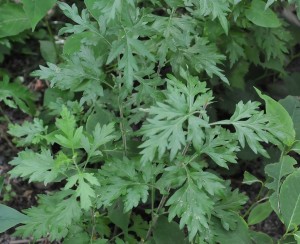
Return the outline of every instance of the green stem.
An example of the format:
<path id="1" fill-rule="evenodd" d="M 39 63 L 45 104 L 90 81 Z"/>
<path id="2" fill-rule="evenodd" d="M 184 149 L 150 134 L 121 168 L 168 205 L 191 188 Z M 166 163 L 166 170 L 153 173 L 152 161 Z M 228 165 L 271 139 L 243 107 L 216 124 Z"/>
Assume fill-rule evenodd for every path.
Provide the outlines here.
<path id="1" fill-rule="evenodd" d="M 54 49 L 56 54 L 57 60 L 59 60 L 59 56 L 60 58 L 57 46 L 55 42 L 55 39 L 51 28 L 48 20 L 45 17 L 45 22 L 50 38 L 51 41 L 54 47 Z"/>
<path id="2" fill-rule="evenodd" d="M 126 132 L 125 127 L 123 122 L 124 120 L 123 107 L 119 97 L 118 101 L 119 105 L 119 111 L 121 120 L 120 124 L 120 128 L 122 136 L 123 145 L 124 149 L 124 156 L 127 156 L 127 143 Z M 121 92 L 121 87 L 119 84 L 119 89 Z"/>
<path id="3" fill-rule="evenodd" d="M 122 232 L 118 234 L 113 236 L 109 241 L 109 243 L 112 243 L 113 240 L 122 235 L 124 235 L 124 232 Z"/>
<path id="4" fill-rule="evenodd" d="M 151 219 L 154 219 L 154 209 L 155 195 L 154 180 L 152 176 L 152 180 L 151 185 L 152 183 L 151 190 Z"/>
<path id="5" fill-rule="evenodd" d="M 164 206 L 167 199 L 169 195 L 170 188 L 169 188 L 166 195 L 163 196 L 159 204 L 157 209 L 151 222 L 148 230 L 147 233 L 145 240 L 145 241 L 148 240 L 152 233 L 152 231 L 157 222 L 159 216 L 159 212 L 163 206 Z"/>
<path id="6" fill-rule="evenodd" d="M 92 223 L 92 231 L 90 240 L 90 244 L 94 243 L 93 242 L 93 239 L 95 230 L 95 226 L 96 222 L 95 221 L 95 217 L 94 208 L 91 209 L 91 213 L 92 217 L 91 215 Z"/>
<path id="7" fill-rule="evenodd" d="M 74 148 L 72 148 L 72 159 L 73 163 L 75 166 L 78 172 L 78 174 L 82 174 L 82 173 L 76 161 L 76 157 Z"/>
<path id="8" fill-rule="evenodd" d="M 244 218 L 249 215 L 249 214 L 255 206 L 256 206 L 261 202 L 268 199 L 268 197 L 265 197 L 261 199 L 254 202 L 248 209 L 244 214 L 242 217 Z"/>
<path id="9" fill-rule="evenodd" d="M 160 215 L 159 213 L 161 209 L 162 208 L 163 208 L 166 202 L 170 192 L 171 188 L 168 188 L 167 192 L 162 198 L 156 210 L 155 214 L 152 213 L 152 220 L 149 227 L 145 240 L 145 241 L 148 240 L 152 233 L 152 231 L 155 226 Z M 182 152 L 182 155 L 185 156 L 191 143 L 188 143 L 185 147 Z M 187 177 L 189 181 L 189 176 L 187 173 Z M 187 170 L 186 168 L 185 166 L 185 170 Z M 154 207 L 152 206 L 151 206 L 152 208 Z"/>

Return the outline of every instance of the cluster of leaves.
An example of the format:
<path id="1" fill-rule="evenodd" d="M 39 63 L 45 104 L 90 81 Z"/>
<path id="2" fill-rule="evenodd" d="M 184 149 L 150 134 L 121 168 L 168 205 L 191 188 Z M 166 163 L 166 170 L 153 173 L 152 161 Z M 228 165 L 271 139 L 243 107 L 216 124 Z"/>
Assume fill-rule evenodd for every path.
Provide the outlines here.
<path id="1" fill-rule="evenodd" d="M 299 181 L 300 177 L 295 159 L 287 154 L 293 152 L 300 153 L 299 100 L 295 97 L 288 97 L 279 103 L 257 90 L 258 95 L 265 103 L 266 111 L 261 109 L 261 104 L 252 100 L 238 102 L 228 119 L 219 119 L 210 112 L 219 98 L 212 88 L 245 87 L 243 79 L 252 64 L 282 73 L 292 36 L 285 28 L 286 23 L 270 8 L 283 4 L 275 1 L 226 1 L 190 0 L 108 1 L 84 0 L 85 8 L 81 11 L 75 6 L 60 2 L 59 7 L 72 22 L 61 29 L 59 34 L 66 37 L 61 64 L 50 63 L 33 72 L 33 76 L 49 81 L 50 87 L 44 92 L 43 111 L 32 121 L 21 124 L 10 124 L 8 133 L 15 137 L 16 146 L 24 148 L 10 163 L 13 167 L 9 175 L 48 185 L 54 183 L 61 188 L 49 194 L 39 196 L 38 205 L 25 210 L 24 215 L 0 205 L 8 213 L 1 218 L 1 231 L 20 223 L 15 235 L 35 238 L 48 237 L 51 242 L 64 239 L 64 243 L 138 243 L 273 243 L 272 238 L 266 234 L 249 230 L 248 226 L 261 222 L 274 210 L 286 227 L 286 232 L 280 241 L 299 241 L 298 227 L 300 223 Z M 278 163 L 269 164 L 264 168 L 269 179 L 265 184 L 249 173 L 245 173 L 244 184 L 261 183 L 265 196 L 255 203 L 243 217 L 240 212 L 247 200 L 246 196 L 230 186 L 230 182 L 220 172 L 238 163 L 238 152 L 248 147 L 256 154 L 269 157 L 265 144 L 273 144 L 282 152 Z M 29 113 L 34 99 L 17 84 L 10 84 L 7 78 L 1 84 L 0 99 L 7 105 Z M 56 1 L 47 0 L 43 8 L 34 8 L 39 2 L 23 0 L 24 14 L 33 29 L 45 13 Z"/>

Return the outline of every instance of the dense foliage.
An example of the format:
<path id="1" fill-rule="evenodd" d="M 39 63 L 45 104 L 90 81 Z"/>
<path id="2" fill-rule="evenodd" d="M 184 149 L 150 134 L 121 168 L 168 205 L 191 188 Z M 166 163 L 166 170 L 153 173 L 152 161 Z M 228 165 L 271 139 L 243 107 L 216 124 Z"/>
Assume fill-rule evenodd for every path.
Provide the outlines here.
<path id="1" fill-rule="evenodd" d="M 281 1 L 205 0 L 131 0 L 123 1 L 85 0 L 83 9 L 61 2 L 56 3 L 70 21 L 58 33 L 65 43 L 60 47 L 50 38 L 42 49 L 47 63 L 31 74 L 49 83 L 40 108 L 35 107 L 36 96 L 19 83 L 10 81 L 7 75 L 0 81 L 0 99 L 5 105 L 33 115 L 33 120 L 18 124 L 10 123 L 8 132 L 21 150 L 10 163 L 13 167 L 9 175 L 48 185 L 57 184 L 57 190 L 39 196 L 38 204 L 20 213 L 4 205 L 0 205 L 0 231 L 21 223 L 16 229 L 16 236 L 40 238 L 48 237 L 50 241 L 62 241 L 66 243 L 269 243 L 276 241 L 266 234 L 251 230 L 249 226 L 262 222 L 274 211 L 285 227 L 285 233 L 279 243 L 295 243 L 300 241 L 298 229 L 300 222 L 300 172 L 297 166 L 296 156 L 300 149 L 300 98 L 289 96 L 278 102 L 247 81 L 253 70 L 263 70 L 284 78 L 286 74 L 285 66 L 294 46 L 294 38 L 285 20 L 279 16 L 279 10 L 299 1 L 289 0 L 287 4 Z M 31 1 L 23 0 L 21 4 L 7 3 L 0 4 L 0 45 L 8 47 L 18 34 L 29 28 L 35 29 L 48 10 L 55 4 L 55 0 Z M 265 168 L 266 182 L 245 171 L 243 184 L 262 184 L 255 202 L 245 211 L 247 196 L 231 184 L 229 174 L 241 160 L 240 151 L 262 156 L 262 161 L 271 156 Z M 281 156 L 271 155 L 273 149 L 281 152 Z M 241 100 L 236 102 L 239 93 L 243 95 L 251 89 Z M 10 28 L 5 24 L 7 20 L 11 23 Z M 16 15 L 25 21 L 18 21 Z M 231 95 L 236 103 L 232 105 Z"/>

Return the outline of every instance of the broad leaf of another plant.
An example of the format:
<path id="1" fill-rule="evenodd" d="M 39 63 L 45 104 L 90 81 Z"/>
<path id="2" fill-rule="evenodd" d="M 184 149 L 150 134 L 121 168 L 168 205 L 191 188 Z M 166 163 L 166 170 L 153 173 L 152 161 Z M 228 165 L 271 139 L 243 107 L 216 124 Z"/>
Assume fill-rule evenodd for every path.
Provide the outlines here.
<path id="1" fill-rule="evenodd" d="M 258 179 L 253 175 L 246 171 L 244 173 L 244 178 L 242 183 L 247 185 L 251 185 L 255 183 L 262 183 L 262 181 Z"/>
<path id="2" fill-rule="evenodd" d="M 8 3 L 6 4 L 2 4 L 0 7 L 0 38 L 17 35 L 18 34 L 27 29 L 30 28 L 30 23 L 28 18 L 23 10 L 21 5 L 20 4 L 12 3 Z"/>
<path id="3" fill-rule="evenodd" d="M 295 139 L 295 133 L 293 121 L 289 114 L 281 104 L 270 97 L 266 95 L 263 95 L 257 88 L 256 90 L 257 92 L 260 97 L 265 101 L 266 105 L 266 113 L 268 116 L 269 121 L 270 119 L 270 127 L 272 128 L 272 132 L 279 140 L 285 144 L 285 145 L 290 146 L 294 143 Z"/>
<path id="4" fill-rule="evenodd" d="M 299 97 L 291 96 L 287 96 L 287 97 L 279 101 L 282 106 L 284 107 L 291 117 L 293 121 L 294 127 L 296 134 L 296 140 L 300 140 L 300 101 Z"/>
<path id="5" fill-rule="evenodd" d="M 46 14 L 48 10 L 50 10 L 57 1 L 58 0 L 23 0 L 23 8 L 31 24 L 32 30 L 34 30 L 37 24 Z"/>
<path id="6" fill-rule="evenodd" d="M 282 182 L 282 178 L 290 174 L 295 171 L 294 165 L 296 165 L 297 161 L 293 158 L 289 156 L 283 156 L 280 162 L 269 164 L 265 167 L 265 171 L 268 176 L 272 178 L 271 182 L 266 184 L 266 187 L 273 191 L 269 199 L 270 202 L 272 207 L 277 214 L 280 213 L 279 202 L 279 195 L 280 189 Z"/>
<path id="7" fill-rule="evenodd" d="M 292 145 L 291 150 L 299 154 L 300 154 L 300 141 L 297 141 Z"/>
<path id="8" fill-rule="evenodd" d="M 227 231 L 223 229 L 219 226 L 217 228 L 217 235 L 216 240 L 221 244 L 226 244 L 230 243 L 234 244 L 236 243 L 251 244 L 252 242 L 250 238 L 249 230 L 247 225 L 245 221 L 240 217 L 238 217 L 238 222 L 237 227 L 236 229 L 231 231 Z"/>
<path id="9" fill-rule="evenodd" d="M 157 222 L 153 231 L 153 240 L 154 238 L 156 244 L 161 244 L 186 243 L 185 238 L 184 232 L 180 229 L 177 223 L 173 221 L 169 222 L 167 218 L 164 216 L 160 216 L 162 217 L 159 217 Z"/>
<path id="10" fill-rule="evenodd" d="M 15 226 L 16 225 L 24 222 L 29 219 L 28 218 L 27 216 L 14 209 L 2 204 L 0 204 L 0 233 L 2 233 L 6 231 L 8 229 Z"/>
<path id="11" fill-rule="evenodd" d="M 287 230 L 289 231 L 296 228 L 300 223 L 300 170 L 297 170 L 286 178 L 281 187 L 279 199 L 280 199 L 280 210 L 282 214 L 283 220 Z"/>
<path id="12" fill-rule="evenodd" d="M 267 202 L 261 203 L 259 204 L 254 207 L 251 211 L 248 218 L 248 225 L 254 225 L 263 221 L 271 214 L 273 210 L 271 206 L 269 201 L 265 201 Z"/>
<path id="13" fill-rule="evenodd" d="M 41 54 L 45 61 L 48 62 L 53 63 L 57 63 L 58 58 L 55 47 L 54 45 L 55 45 L 52 41 L 42 40 L 39 41 L 40 45 L 40 48 Z"/>
<path id="14" fill-rule="evenodd" d="M 261 244 L 259 243 L 268 244 L 274 244 L 274 242 L 271 236 L 269 236 L 269 235 L 262 232 L 252 231 L 250 231 L 251 239 L 255 242 L 253 243 Z"/>
<path id="15" fill-rule="evenodd" d="M 266 4 L 261 0 L 253 0 L 249 9 L 246 10 L 245 14 L 248 19 L 256 25 L 263 27 L 270 28 L 276 28 L 281 26 L 281 23 L 276 14 L 271 9 L 265 8 Z"/>

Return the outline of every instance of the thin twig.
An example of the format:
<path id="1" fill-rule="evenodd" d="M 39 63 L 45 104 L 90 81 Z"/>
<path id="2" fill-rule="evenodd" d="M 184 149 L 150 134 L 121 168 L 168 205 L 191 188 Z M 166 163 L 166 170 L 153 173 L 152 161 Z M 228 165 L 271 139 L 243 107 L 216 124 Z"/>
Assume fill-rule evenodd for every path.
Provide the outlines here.
<path id="1" fill-rule="evenodd" d="M 152 232 L 153 229 L 157 222 L 159 216 L 159 212 L 160 210 L 164 205 L 169 195 L 170 188 L 169 188 L 166 195 L 163 196 L 159 204 L 154 217 L 151 222 L 148 230 L 147 233 L 145 240 L 146 240 L 151 236 Z"/>
<path id="2" fill-rule="evenodd" d="M 6 132 L 1 128 L 0 129 L 0 137 L 5 140 L 10 148 L 14 151 L 18 151 L 18 150 L 11 142 L 11 141 L 7 136 Z"/>
<path id="3" fill-rule="evenodd" d="M 8 117 L 0 105 L 0 111 L 3 117 L 7 122 L 8 123 L 12 123 L 12 122 L 9 117 Z"/>

